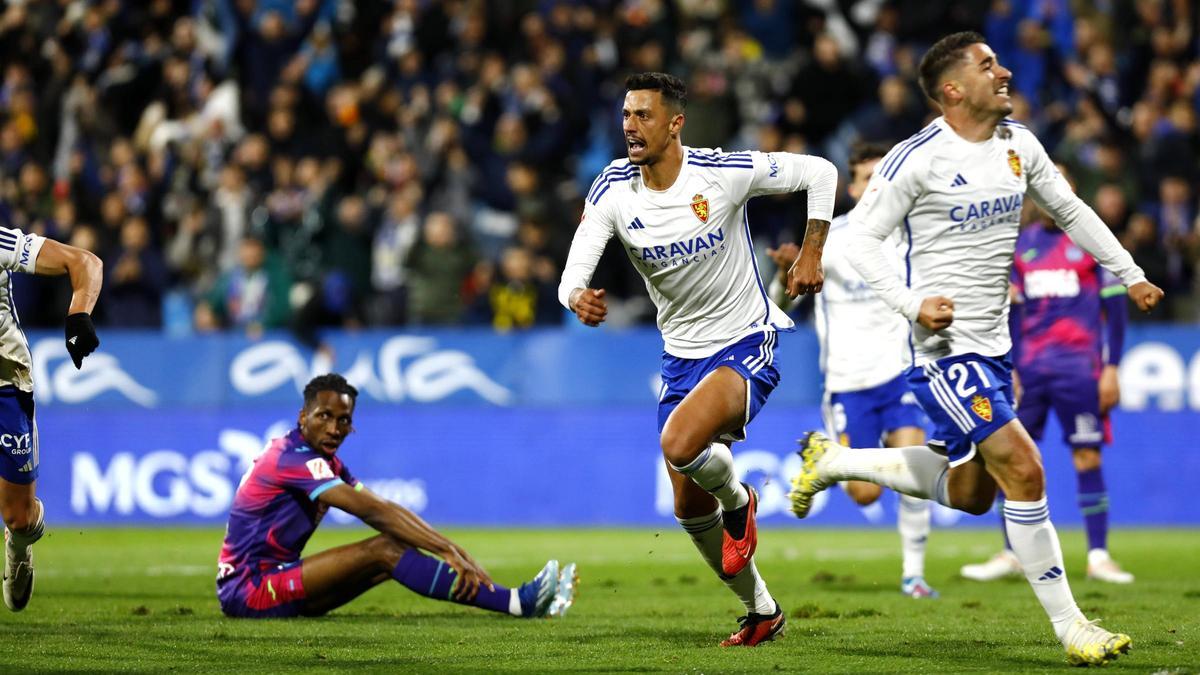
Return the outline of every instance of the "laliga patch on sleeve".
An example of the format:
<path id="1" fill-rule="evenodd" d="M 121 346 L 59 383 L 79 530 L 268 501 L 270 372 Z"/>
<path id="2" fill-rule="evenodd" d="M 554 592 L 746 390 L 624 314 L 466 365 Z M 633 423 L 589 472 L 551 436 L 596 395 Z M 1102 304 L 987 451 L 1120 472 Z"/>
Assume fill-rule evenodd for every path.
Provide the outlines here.
<path id="1" fill-rule="evenodd" d="M 335 477 L 327 461 L 322 458 L 315 458 L 306 462 L 306 465 L 314 479 L 333 479 Z"/>

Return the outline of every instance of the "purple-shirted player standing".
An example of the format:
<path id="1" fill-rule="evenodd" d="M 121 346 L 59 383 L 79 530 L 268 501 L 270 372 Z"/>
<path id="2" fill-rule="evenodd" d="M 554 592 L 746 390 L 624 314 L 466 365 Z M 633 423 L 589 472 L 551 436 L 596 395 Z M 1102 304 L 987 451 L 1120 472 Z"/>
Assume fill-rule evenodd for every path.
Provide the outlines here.
<path id="1" fill-rule="evenodd" d="M 1088 543 L 1087 577 L 1112 583 L 1131 583 L 1135 576 L 1121 569 L 1107 552 L 1108 498 L 1102 471 L 1100 446 L 1111 441 L 1108 413 L 1119 401 L 1118 366 L 1122 353 L 1128 310 L 1126 288 L 1116 278 L 1082 250 L 1045 214 L 1039 212 L 1035 220 L 1024 227 L 1017 241 L 1012 274 L 1013 298 L 1009 319 L 1017 374 L 1018 416 L 1032 437 L 1040 440 L 1051 409 L 1057 418 L 1077 472 L 1077 499 L 1085 520 Z M 962 576 L 982 582 L 1021 573 L 1021 567 L 1006 540 L 1006 549 L 984 563 L 963 566 Z"/>
<path id="2" fill-rule="evenodd" d="M 389 578 L 424 596 L 461 603 L 525 618 L 559 617 L 571 606 L 576 582 L 574 563 L 561 567 L 551 559 L 533 580 L 513 590 L 497 585 L 471 556 L 407 509 L 376 496 L 355 479 L 335 453 L 351 431 L 357 390 L 338 374 L 326 374 L 313 379 L 306 386 L 297 428 L 269 444 L 241 481 L 233 503 L 218 564 L 217 593 L 223 612 L 230 617 L 257 618 L 321 615 L 348 602 Z M 377 536 L 301 558 L 302 550 L 331 505 L 344 510 L 382 533 Z M 437 554 L 442 560 L 425 555 L 422 550 Z"/>

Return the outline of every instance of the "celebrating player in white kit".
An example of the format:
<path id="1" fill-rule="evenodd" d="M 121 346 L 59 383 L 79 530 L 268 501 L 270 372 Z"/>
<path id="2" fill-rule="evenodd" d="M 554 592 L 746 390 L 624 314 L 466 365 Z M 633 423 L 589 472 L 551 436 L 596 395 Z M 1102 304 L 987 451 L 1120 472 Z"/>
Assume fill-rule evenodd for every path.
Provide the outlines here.
<path id="1" fill-rule="evenodd" d="M 736 479 L 729 442 L 745 439 L 744 430 L 780 379 L 774 352 L 778 331 L 791 329 L 792 321 L 767 296 L 753 255 L 745 203 L 756 195 L 808 190 L 808 228 L 792 286 L 799 292 L 819 292 L 822 283 L 820 260 L 834 201 L 837 176 L 834 166 L 822 158 L 784 153 L 734 152 L 690 148 L 681 144 L 686 90 L 679 78 L 661 73 L 645 73 L 629 77 L 622 117 L 629 158 L 612 162 L 593 184 L 563 272 L 558 298 L 586 325 L 597 327 L 607 314 L 604 290 L 587 287 L 608 240 L 615 235 L 644 281 L 658 312 L 657 322 L 665 343 L 658 417 L 661 445 L 675 493 L 675 514 L 707 562 L 747 607 L 739 628 L 721 646 L 754 646 L 773 637 L 783 629 L 784 617 L 752 562 L 757 539 L 755 516 L 757 494 Z"/>
<path id="2" fill-rule="evenodd" d="M 920 85 L 944 114 L 883 159 L 863 199 L 850 215 L 854 233 L 851 261 L 881 299 L 912 321 L 908 382 L 937 427 L 928 446 L 847 451 L 816 433 L 806 437 L 801 452 L 804 466 L 793 482 L 793 510 L 803 518 L 815 493 L 837 480 L 866 480 L 976 514 L 989 510 L 999 484 L 1008 497 L 1004 509 L 1007 532 L 1025 574 L 1073 664 L 1101 665 L 1130 649 L 1130 637 L 1106 631 L 1081 613 L 1067 584 L 1058 537 L 1049 519 L 1040 453 L 1012 410 L 1010 339 L 1007 326 L 1009 280 L 1024 194 L 1028 193 L 1080 247 L 1123 281 L 1137 307 L 1148 312 L 1162 297 L 1095 213 L 1074 195 L 1035 136 L 1026 127 L 1005 118 L 1013 110 L 1008 90 L 1011 73 L 997 62 L 994 52 L 977 33 L 956 33 L 940 40 L 922 57 Z M 883 249 L 885 238 L 900 227 L 906 246 L 906 272 L 903 282 L 895 276 Z"/>
<path id="3" fill-rule="evenodd" d="M 816 296 L 815 320 L 820 346 L 820 365 L 824 378 L 823 416 L 828 434 L 846 447 L 902 447 L 924 443 L 928 420 L 904 379 L 909 323 L 875 295 L 849 263 L 850 229 L 847 213 L 832 220 L 822 259 L 825 281 L 822 292 Z M 937 594 L 924 579 L 925 550 L 930 528 L 930 501 L 900 494 L 898 517 L 898 528 L 902 545 L 901 592 L 913 598 L 937 598 Z M 855 202 L 862 197 L 877 164 L 889 149 L 886 145 L 863 143 L 852 146 L 849 160 L 851 179 L 846 191 Z M 785 308 L 792 302 L 786 297 L 786 277 L 800 250 L 790 243 L 768 250 L 781 271 L 771 283 L 771 296 Z M 849 497 L 862 507 L 874 504 L 882 494 L 881 486 L 863 481 L 847 481 L 841 485 Z M 902 262 L 897 259 L 897 277 L 902 273 Z M 899 236 L 889 239 L 895 249 Z"/>
<path id="4" fill-rule="evenodd" d="M 35 494 L 39 463 L 38 429 L 35 420 L 31 353 L 12 300 L 11 273 L 18 272 L 51 275 L 68 274 L 73 292 L 65 324 L 66 349 L 78 369 L 99 343 L 90 316 L 99 295 L 103 278 L 101 260 L 90 252 L 18 230 L 0 227 L 0 309 L 0 381 L 0 432 L 6 440 L 0 446 L 0 509 L 5 525 L 5 559 L 2 586 L 4 604 L 12 611 L 21 611 L 29 602 L 33 589 L 32 545 L 44 534 L 44 508 Z"/>

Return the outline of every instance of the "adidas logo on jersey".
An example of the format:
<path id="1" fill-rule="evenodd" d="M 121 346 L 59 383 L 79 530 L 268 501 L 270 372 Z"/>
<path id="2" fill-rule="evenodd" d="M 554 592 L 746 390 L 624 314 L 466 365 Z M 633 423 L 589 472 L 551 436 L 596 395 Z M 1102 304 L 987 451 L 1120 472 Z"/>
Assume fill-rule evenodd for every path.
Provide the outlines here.
<path id="1" fill-rule="evenodd" d="M 635 217 L 634 219 L 627 227 L 628 230 L 636 230 L 645 228 L 644 224 L 641 222 L 639 218 Z"/>
<path id="2" fill-rule="evenodd" d="M 960 174 L 956 174 L 954 181 L 952 182 L 951 187 L 957 187 L 962 186 L 967 184 L 967 182 Z"/>

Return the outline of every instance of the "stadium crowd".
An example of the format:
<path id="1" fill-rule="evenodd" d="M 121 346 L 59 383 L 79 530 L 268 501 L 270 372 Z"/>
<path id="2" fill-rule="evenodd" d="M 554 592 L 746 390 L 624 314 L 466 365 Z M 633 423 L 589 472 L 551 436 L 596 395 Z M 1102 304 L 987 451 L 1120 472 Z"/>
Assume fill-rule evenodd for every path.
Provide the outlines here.
<path id="1" fill-rule="evenodd" d="M 314 344 L 320 327 L 478 324 L 505 330 L 565 321 L 554 290 L 590 179 L 624 150 L 618 113 L 626 74 L 659 69 L 684 76 L 690 90 L 684 141 L 688 145 L 799 151 L 827 156 L 843 169 L 852 141 L 902 141 L 934 114 L 916 88 L 915 62 L 932 41 L 953 30 L 979 29 L 1015 75 L 1016 117 L 1035 129 L 1051 154 L 1071 168 L 1079 190 L 1172 301 L 1152 318 L 1200 322 L 1200 169 L 1197 116 L 1200 106 L 1200 44 L 1191 0 L 969 0 L 947 4 L 914 0 L 674 0 L 400 0 L 374 3 L 343 0 L 8 0 L 0 19 L 0 225 L 23 228 L 94 251 L 105 260 L 106 281 L 96 319 L 112 327 L 164 327 L 170 332 L 290 328 Z M 786 195 L 752 201 L 750 220 L 760 247 L 795 239 L 804 222 L 803 198 Z M 610 322 L 652 321 L 651 307 L 631 266 L 604 261 L 595 282 L 615 295 Z M 59 325 L 68 288 L 30 277 L 13 282 L 26 325 Z"/>

